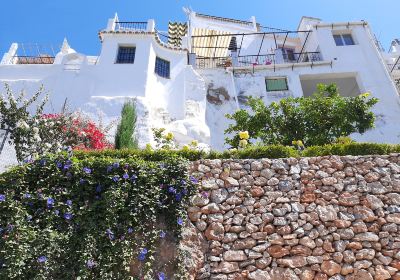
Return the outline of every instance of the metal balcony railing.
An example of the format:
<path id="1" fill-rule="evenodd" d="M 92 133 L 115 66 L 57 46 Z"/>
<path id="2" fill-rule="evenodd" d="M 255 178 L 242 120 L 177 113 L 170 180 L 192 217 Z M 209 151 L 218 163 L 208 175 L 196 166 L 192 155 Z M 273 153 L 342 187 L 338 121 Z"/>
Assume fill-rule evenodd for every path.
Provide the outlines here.
<path id="1" fill-rule="evenodd" d="M 147 22 L 137 22 L 123 21 L 119 21 L 115 23 L 115 30 L 118 31 L 128 31 L 143 30 L 147 30 Z"/>
<path id="2" fill-rule="evenodd" d="M 322 61 L 321 53 L 317 52 L 306 52 L 304 53 L 297 53 L 285 54 L 279 58 L 275 54 L 259 55 L 249 55 L 239 56 L 237 59 L 237 64 L 233 66 L 233 62 L 231 57 L 196 57 L 196 66 L 199 68 L 214 68 L 239 67 L 253 66 L 273 65 L 289 63 L 288 64 L 307 62 L 311 62 Z"/>
<path id="3" fill-rule="evenodd" d="M 14 64 L 53 64 L 54 62 L 55 57 L 54 56 L 50 56 L 43 55 L 39 56 L 14 56 Z"/>

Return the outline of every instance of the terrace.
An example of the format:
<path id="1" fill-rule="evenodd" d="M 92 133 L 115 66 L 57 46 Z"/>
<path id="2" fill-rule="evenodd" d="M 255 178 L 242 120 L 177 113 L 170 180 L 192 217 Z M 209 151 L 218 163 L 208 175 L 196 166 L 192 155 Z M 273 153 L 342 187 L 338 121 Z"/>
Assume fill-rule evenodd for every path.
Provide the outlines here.
<path id="1" fill-rule="evenodd" d="M 12 57 L 12 64 L 54 64 L 55 55 L 54 48 L 50 45 L 45 45 L 20 43 L 17 48 L 14 55 Z"/>
<path id="2" fill-rule="evenodd" d="M 292 64 L 309 62 L 312 64 L 315 62 L 322 61 L 322 57 L 319 51 L 306 51 L 306 45 L 309 37 L 312 31 L 289 31 L 266 27 L 258 25 L 258 32 L 233 34 L 221 31 L 202 29 L 195 29 L 191 38 L 191 53 L 196 54 L 196 68 L 215 68 L 259 66 L 270 65 L 274 67 L 278 64 Z"/>

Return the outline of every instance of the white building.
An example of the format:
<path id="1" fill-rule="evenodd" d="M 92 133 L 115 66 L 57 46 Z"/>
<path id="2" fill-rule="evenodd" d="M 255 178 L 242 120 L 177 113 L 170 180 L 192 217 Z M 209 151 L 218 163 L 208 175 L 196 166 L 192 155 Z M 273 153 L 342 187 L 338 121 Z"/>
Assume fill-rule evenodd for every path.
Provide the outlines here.
<path id="1" fill-rule="evenodd" d="M 0 62 L 0 81 L 10 83 L 15 90 L 24 88 L 34 92 L 42 83 L 51 96 L 51 108 L 57 112 L 67 100 L 72 108 L 79 109 L 94 116 L 100 112 L 108 122 L 118 117 L 123 103 L 128 98 L 135 98 L 139 114 L 137 133 L 141 146 L 152 141 L 151 127 L 164 127 L 175 134 L 178 142 L 183 144 L 195 139 L 216 149 L 224 149 L 224 131 L 228 125 L 225 115 L 243 107 L 247 96 L 259 96 L 269 103 L 290 96 L 311 96 L 318 83 L 337 83 L 343 96 L 353 96 L 367 91 L 380 100 L 373 110 L 377 115 L 376 128 L 362 135 L 353 135 L 356 140 L 392 143 L 400 143 L 400 101 L 394 80 L 400 78 L 399 60 L 400 50 L 399 42 L 395 41 L 389 53 L 384 53 L 379 47 L 368 23 L 364 21 L 327 23 L 317 18 L 303 17 L 296 31 L 290 31 L 264 27 L 253 17 L 247 21 L 204 15 L 185 9 L 188 19 L 186 23 L 170 23 L 168 33 L 158 31 L 154 19 L 147 22 L 132 22 L 120 21 L 116 15 L 98 35 L 102 45 L 99 56 L 87 56 L 72 49 L 65 40 L 59 53 L 53 56 L 39 51 L 36 55 L 26 54 L 20 45 L 14 43 Z"/>

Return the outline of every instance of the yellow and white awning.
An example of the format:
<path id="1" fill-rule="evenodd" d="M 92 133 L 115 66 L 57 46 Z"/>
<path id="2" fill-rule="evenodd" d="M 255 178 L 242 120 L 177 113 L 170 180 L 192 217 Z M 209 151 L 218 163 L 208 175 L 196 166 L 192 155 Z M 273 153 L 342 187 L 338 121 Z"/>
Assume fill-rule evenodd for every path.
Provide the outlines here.
<path id="1" fill-rule="evenodd" d="M 230 32 L 213 30 L 202 28 L 194 28 L 192 35 L 192 51 L 199 57 L 224 57 L 228 56 L 228 49 L 232 36 L 229 36 Z M 226 35 L 224 36 L 216 36 L 218 35 Z"/>

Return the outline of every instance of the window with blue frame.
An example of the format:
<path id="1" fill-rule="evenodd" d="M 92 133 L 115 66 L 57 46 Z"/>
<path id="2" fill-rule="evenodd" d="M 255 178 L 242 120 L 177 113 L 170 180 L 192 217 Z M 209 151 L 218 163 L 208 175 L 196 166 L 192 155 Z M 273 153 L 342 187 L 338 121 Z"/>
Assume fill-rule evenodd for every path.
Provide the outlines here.
<path id="1" fill-rule="evenodd" d="M 123 46 L 125 47 L 120 46 L 118 50 L 118 53 L 116 63 L 121 64 L 133 64 L 135 59 L 135 54 L 136 48 L 134 47 L 129 47 Z"/>
<path id="2" fill-rule="evenodd" d="M 170 78 L 170 62 L 166 60 L 156 57 L 155 68 L 155 73 L 160 76 L 166 78 Z"/>

